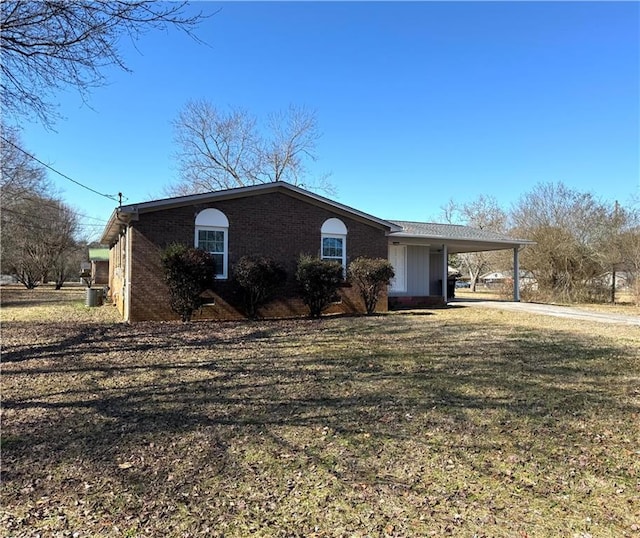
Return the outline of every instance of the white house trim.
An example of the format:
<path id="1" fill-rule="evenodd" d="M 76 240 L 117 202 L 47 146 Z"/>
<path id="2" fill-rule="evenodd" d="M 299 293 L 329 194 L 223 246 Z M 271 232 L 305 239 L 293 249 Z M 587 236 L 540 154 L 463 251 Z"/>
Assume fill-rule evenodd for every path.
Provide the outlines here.
<path id="1" fill-rule="evenodd" d="M 228 279 L 228 246 L 229 224 L 228 219 L 222 211 L 214 208 L 208 208 L 197 214 L 195 221 L 195 226 L 194 247 L 201 247 L 199 233 L 201 231 L 221 232 L 223 235 L 223 251 L 209 252 L 216 257 L 222 257 L 222 270 L 217 271 L 216 278 L 221 279 Z"/>
<path id="2" fill-rule="evenodd" d="M 321 231 L 322 234 L 333 235 L 347 235 L 347 228 L 343 222 L 339 219 L 335 218 L 330 218 L 325 221 L 322 226 Z"/>
<path id="3" fill-rule="evenodd" d="M 347 227 L 340 219 L 334 218 L 330 218 L 325 221 L 321 228 L 321 239 L 320 250 L 321 258 L 338 261 L 340 262 L 346 275 L 347 243 Z M 341 257 L 325 253 L 325 239 L 335 239 L 341 246 Z M 336 242 L 328 242 L 332 244 Z"/>
<path id="4" fill-rule="evenodd" d="M 391 292 L 403 293 L 407 291 L 407 245 L 397 245 L 391 244 L 389 247 L 389 261 L 393 267 L 395 275 L 391 282 L 389 290 Z"/>
<path id="5" fill-rule="evenodd" d="M 220 210 L 213 208 L 207 208 L 197 214 L 195 221 L 195 225 L 198 226 L 208 227 L 227 228 L 229 227 L 229 223 L 225 214 Z"/>

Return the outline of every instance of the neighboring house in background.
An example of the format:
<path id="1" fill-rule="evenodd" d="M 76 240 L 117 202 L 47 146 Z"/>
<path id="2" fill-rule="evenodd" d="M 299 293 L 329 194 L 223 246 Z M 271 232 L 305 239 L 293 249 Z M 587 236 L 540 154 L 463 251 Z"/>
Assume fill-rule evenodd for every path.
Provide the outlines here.
<path id="1" fill-rule="evenodd" d="M 109 248 L 89 248 L 89 258 L 91 266 L 90 271 L 90 275 L 93 285 L 105 285 L 109 284 Z"/>
<path id="2" fill-rule="evenodd" d="M 518 267 L 518 250 L 529 242 L 462 226 L 384 220 L 284 182 L 276 182 L 121 206 L 114 211 L 100 241 L 109 246 L 109 283 L 111 298 L 127 321 L 179 319 L 171 310 L 161 262 L 162 251 L 173 242 L 204 248 L 214 256 L 218 273 L 214 289 L 207 293 L 207 302 L 193 318 L 243 319 L 231 277 L 234 264 L 244 255 L 266 255 L 281 263 L 287 271 L 288 279 L 280 295 L 260 311 L 263 317 L 299 316 L 308 313 L 299 296 L 294 274 L 299 256 L 304 253 L 338 261 L 345 267 L 356 257 L 388 258 L 394 267 L 396 275 L 385 297 L 378 304 L 379 312 L 391 307 L 447 304 L 447 282 L 448 254 L 481 250 L 514 249 L 514 265 Z M 327 312 L 346 313 L 364 313 L 364 306 L 357 290 L 345 282 L 338 300 Z M 513 296 L 518 300 L 519 293 L 516 285 Z"/>
<path id="3" fill-rule="evenodd" d="M 508 270 L 506 271 L 496 271 L 483 274 L 477 279 L 480 284 L 492 289 L 502 288 L 503 286 L 511 284 L 513 280 L 514 271 Z M 520 276 L 519 283 L 521 287 L 525 287 L 529 289 L 537 289 L 537 282 L 533 274 L 529 271 L 524 271 L 522 270 L 518 272 Z"/>
<path id="4" fill-rule="evenodd" d="M 0 285 L 5 285 L 14 284 L 18 283 L 17 277 L 15 275 L 9 274 L 0 274 Z"/>
<path id="5" fill-rule="evenodd" d="M 613 284 L 615 277 L 615 289 L 628 289 L 633 281 L 632 273 L 625 271 L 616 271 L 615 276 L 613 272 L 609 271 L 592 280 L 607 288 L 611 288 Z"/>
<path id="6" fill-rule="evenodd" d="M 87 261 L 82 261 L 80 267 L 80 283 L 90 286 L 92 282 L 91 279 L 91 262 Z"/>

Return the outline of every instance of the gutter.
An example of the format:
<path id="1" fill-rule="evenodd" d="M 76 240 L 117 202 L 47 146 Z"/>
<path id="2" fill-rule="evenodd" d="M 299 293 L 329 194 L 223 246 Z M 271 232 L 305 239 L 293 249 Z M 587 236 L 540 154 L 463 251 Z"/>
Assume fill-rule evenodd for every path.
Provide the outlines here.
<path id="1" fill-rule="evenodd" d="M 107 245 L 111 248 L 116 241 L 119 235 L 129 226 L 132 221 L 138 220 L 138 211 L 136 206 L 124 206 L 127 208 L 116 208 L 113 212 L 106 226 L 100 241 L 100 243 Z"/>

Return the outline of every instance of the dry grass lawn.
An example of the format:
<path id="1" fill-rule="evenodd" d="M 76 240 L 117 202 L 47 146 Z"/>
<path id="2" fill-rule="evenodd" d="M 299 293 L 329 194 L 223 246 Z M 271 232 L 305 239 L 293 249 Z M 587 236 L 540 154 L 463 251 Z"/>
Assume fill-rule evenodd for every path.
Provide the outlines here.
<path id="1" fill-rule="evenodd" d="M 583 303 L 579 304 L 571 303 L 555 303 L 586 310 L 605 313 L 640 316 L 640 304 L 636 304 L 633 294 L 628 291 L 618 291 L 616 295 L 616 300 L 615 304 L 607 303 L 602 304 L 594 303 Z M 455 297 L 465 300 L 511 300 L 511 296 L 497 291 L 479 287 L 476 292 L 472 292 L 468 289 L 463 288 L 455 290 Z M 536 302 L 535 299 L 530 302 Z"/>
<path id="2" fill-rule="evenodd" d="M 24 292 L 4 289 L 2 295 L 2 481 L 0 527 L 6 536 L 299 536 L 334 537 L 395 536 L 534 537 L 640 537 L 640 330 L 635 327 L 596 324 L 483 309 L 453 308 L 376 316 L 244 323 L 118 323 L 112 307 L 85 308 L 81 289 L 58 305 L 47 289 Z"/>

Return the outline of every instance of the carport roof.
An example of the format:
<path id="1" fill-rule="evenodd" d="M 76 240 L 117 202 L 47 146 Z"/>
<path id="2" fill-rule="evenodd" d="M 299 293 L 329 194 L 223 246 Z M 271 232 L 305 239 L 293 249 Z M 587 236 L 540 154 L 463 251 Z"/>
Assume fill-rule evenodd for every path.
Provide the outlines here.
<path id="1" fill-rule="evenodd" d="M 416 244 L 426 243 L 435 244 L 446 244 L 448 249 L 449 253 L 456 253 L 508 249 L 535 243 L 528 240 L 514 238 L 491 231 L 461 225 L 404 221 L 397 221 L 393 220 L 392 223 L 401 227 L 401 231 L 388 233 L 390 238 L 407 239 Z"/>

